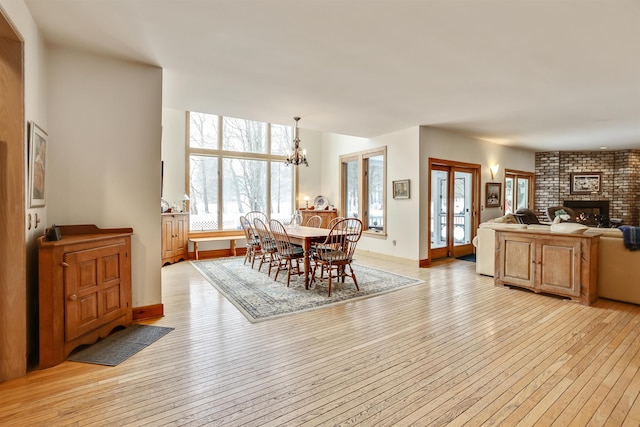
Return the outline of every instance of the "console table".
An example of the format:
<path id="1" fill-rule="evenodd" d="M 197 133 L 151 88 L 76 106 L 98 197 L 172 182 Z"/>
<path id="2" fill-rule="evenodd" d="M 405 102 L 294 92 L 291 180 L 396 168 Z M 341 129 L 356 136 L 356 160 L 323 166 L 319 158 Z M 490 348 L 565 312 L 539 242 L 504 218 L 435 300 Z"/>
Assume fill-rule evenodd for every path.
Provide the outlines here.
<path id="1" fill-rule="evenodd" d="M 599 236 L 595 235 L 553 233 L 545 231 L 515 230 L 496 230 L 495 279 L 495 286 L 505 286 L 510 285 L 526 288 L 538 293 L 545 293 L 568 297 L 582 304 L 589 305 L 597 299 L 597 277 Z"/>

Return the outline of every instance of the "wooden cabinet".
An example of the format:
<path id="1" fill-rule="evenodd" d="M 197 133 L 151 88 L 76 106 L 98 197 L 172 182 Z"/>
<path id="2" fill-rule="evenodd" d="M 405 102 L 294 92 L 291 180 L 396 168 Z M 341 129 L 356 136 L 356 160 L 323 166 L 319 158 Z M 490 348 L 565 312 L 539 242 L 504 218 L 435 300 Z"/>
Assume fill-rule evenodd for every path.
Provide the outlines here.
<path id="1" fill-rule="evenodd" d="M 189 217 L 189 213 L 167 213 L 162 215 L 162 265 L 168 264 L 187 259 L 188 255 L 188 243 Z"/>
<path id="2" fill-rule="evenodd" d="M 495 286 L 513 285 L 530 289 L 534 291 L 568 297 L 587 305 L 597 300 L 597 273 L 599 236 L 576 234 L 564 234 L 542 231 L 512 230 L 508 231 L 496 230 Z"/>
<path id="3" fill-rule="evenodd" d="M 322 223 L 321 228 L 327 228 L 330 221 L 337 216 L 337 210 L 317 210 L 301 209 L 300 211 L 302 215 L 302 225 L 305 225 L 308 219 L 312 216 L 317 215 L 322 218 Z"/>
<path id="4" fill-rule="evenodd" d="M 128 326 L 132 324 L 131 277 L 131 228 L 113 229 L 100 229 L 93 225 L 61 226 L 62 240 L 48 242 L 44 235 L 38 239 L 39 253 L 39 329 L 40 368 L 46 368 L 61 363 L 73 349 L 82 344 L 91 344 L 106 336 L 117 326 Z"/>

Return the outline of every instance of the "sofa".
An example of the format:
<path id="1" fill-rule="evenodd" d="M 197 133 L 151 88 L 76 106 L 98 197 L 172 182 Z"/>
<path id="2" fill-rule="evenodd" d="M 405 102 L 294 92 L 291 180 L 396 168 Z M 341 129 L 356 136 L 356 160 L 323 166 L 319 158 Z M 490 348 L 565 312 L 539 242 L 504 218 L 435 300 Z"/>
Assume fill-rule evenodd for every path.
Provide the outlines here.
<path id="1" fill-rule="evenodd" d="M 622 234 L 621 230 L 613 228 L 589 228 L 583 233 L 600 235 L 598 258 L 598 273 L 597 292 L 599 297 L 636 304 L 640 304 L 640 251 L 630 251 L 624 247 Z M 488 222 L 480 224 L 473 242 L 476 250 L 476 273 L 493 277 L 495 269 L 495 232 L 496 228 L 507 229 L 537 229 L 545 233 L 550 231 L 550 226 L 541 224 L 522 224 Z"/>

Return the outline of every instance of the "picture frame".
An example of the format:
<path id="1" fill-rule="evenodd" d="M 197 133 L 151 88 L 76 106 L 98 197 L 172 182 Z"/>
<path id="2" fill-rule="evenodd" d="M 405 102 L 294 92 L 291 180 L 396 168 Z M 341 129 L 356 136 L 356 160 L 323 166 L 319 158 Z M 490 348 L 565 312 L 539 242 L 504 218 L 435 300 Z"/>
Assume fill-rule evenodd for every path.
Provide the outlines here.
<path id="1" fill-rule="evenodd" d="M 490 208 L 496 208 L 501 206 L 501 188 L 502 184 L 494 182 L 487 182 L 486 185 L 485 198 L 486 196 L 485 207 Z"/>
<path id="2" fill-rule="evenodd" d="M 403 180 L 399 180 L 393 181 L 393 199 L 410 199 L 410 179 L 405 179 Z"/>
<path id="3" fill-rule="evenodd" d="M 46 172 L 46 159 L 48 139 L 48 134 L 32 121 L 29 124 L 28 156 L 29 160 L 28 168 L 29 178 L 29 205 L 31 208 L 38 207 L 44 207 L 46 199 L 45 194 L 46 188 L 45 184 Z"/>
<path id="4" fill-rule="evenodd" d="M 570 173 L 570 194 L 598 194 L 602 192 L 602 172 L 584 172 L 580 173 Z"/>

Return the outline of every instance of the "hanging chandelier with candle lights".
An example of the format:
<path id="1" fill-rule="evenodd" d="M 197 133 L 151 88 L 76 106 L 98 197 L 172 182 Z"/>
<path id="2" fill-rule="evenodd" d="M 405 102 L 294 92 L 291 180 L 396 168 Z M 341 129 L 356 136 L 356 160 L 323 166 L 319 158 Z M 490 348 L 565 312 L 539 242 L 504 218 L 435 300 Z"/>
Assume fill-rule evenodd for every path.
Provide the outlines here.
<path id="1" fill-rule="evenodd" d="M 306 150 L 300 148 L 300 144 L 298 122 L 301 117 L 294 117 L 295 123 L 296 121 L 295 127 L 294 146 L 293 151 L 288 153 L 286 161 L 285 160 L 286 165 L 292 164 L 297 166 L 304 163 L 307 167 L 309 166 L 306 155 Z"/>

